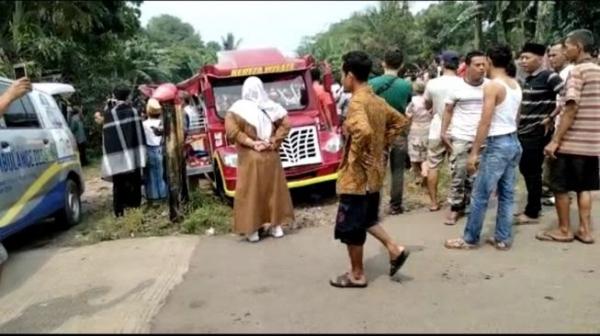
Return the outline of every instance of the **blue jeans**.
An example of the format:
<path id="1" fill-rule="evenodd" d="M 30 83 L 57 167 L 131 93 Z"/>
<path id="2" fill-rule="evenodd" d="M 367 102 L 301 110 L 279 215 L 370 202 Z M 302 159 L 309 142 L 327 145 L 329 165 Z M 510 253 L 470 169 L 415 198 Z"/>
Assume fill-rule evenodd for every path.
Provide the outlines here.
<path id="1" fill-rule="evenodd" d="M 490 196 L 496 189 L 498 197 L 498 205 L 496 225 L 494 238 L 498 242 L 503 242 L 510 244 L 512 240 L 512 230 L 514 198 L 514 190 L 516 179 L 516 172 L 522 153 L 522 149 L 516 133 L 486 138 L 486 147 L 482 154 L 479 168 L 472 192 L 471 199 L 471 212 L 468 218 L 463 237 L 468 244 L 475 244 L 479 242 L 480 236 L 486 213 Z"/>
<path id="2" fill-rule="evenodd" d="M 147 146 L 147 152 L 148 158 L 145 182 L 145 186 L 146 198 L 149 200 L 162 200 L 167 198 L 167 187 L 164 178 L 163 155 L 163 150 L 161 146 Z"/>

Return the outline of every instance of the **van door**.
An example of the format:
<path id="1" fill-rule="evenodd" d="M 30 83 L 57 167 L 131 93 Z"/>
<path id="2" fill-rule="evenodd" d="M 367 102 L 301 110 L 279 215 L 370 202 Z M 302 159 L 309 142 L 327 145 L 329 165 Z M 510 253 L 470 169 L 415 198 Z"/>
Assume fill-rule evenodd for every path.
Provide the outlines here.
<path id="1" fill-rule="evenodd" d="M 76 142 L 65 119 L 60 110 L 54 98 L 47 94 L 40 91 L 32 93 L 34 99 L 37 99 L 37 102 L 41 108 L 42 112 L 41 116 L 44 121 L 46 130 L 50 135 L 56 146 L 58 160 L 61 162 L 69 160 L 76 160 L 76 155 L 75 150 L 76 146 Z"/>
<path id="2" fill-rule="evenodd" d="M 41 121 L 32 104 L 28 94 L 20 99 L 12 103 L 2 118 L 0 133 L 0 240 L 20 227 L 29 225 L 49 215 L 48 212 L 55 211 L 50 204 L 41 204 L 43 197 L 53 182 L 50 178 L 46 182 L 44 174 L 51 164 L 56 162 L 56 152 L 50 135 L 43 129 Z M 8 89 L 8 84 L 0 81 L 0 94 Z"/>

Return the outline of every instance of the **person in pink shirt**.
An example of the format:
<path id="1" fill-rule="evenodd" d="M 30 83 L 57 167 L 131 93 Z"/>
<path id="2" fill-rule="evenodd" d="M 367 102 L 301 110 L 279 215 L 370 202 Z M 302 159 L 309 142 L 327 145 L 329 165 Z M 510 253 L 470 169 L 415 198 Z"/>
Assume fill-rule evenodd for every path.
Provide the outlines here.
<path id="1" fill-rule="evenodd" d="M 313 88 L 319 101 L 319 107 L 320 111 L 324 114 L 327 121 L 329 125 L 332 125 L 331 119 L 332 111 L 330 111 L 330 107 L 333 103 L 333 100 L 330 94 L 326 92 L 321 82 L 321 73 L 319 68 L 317 66 L 311 70 L 311 75 L 313 82 Z"/>
<path id="2" fill-rule="evenodd" d="M 413 173 L 415 174 L 419 185 L 426 186 L 427 168 L 426 162 L 427 156 L 428 140 L 429 130 L 433 116 L 431 108 L 427 109 L 424 96 L 425 86 L 423 80 L 417 80 L 413 85 L 413 91 L 416 93 L 407 107 L 406 114 L 411 123 L 408 139 L 408 152 L 412 166 Z"/>

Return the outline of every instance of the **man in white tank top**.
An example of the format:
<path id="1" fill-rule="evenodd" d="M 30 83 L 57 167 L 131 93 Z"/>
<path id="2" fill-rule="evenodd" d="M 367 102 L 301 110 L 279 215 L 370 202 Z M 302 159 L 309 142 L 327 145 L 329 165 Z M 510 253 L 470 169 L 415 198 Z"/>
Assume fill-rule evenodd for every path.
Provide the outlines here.
<path id="1" fill-rule="evenodd" d="M 466 249 L 473 248 L 478 244 L 488 205 L 489 198 L 495 190 L 498 194 L 498 208 L 495 233 L 488 241 L 500 250 L 509 249 L 512 243 L 512 233 L 514 190 L 516 178 L 516 169 L 520 160 L 522 149 L 517 134 L 517 117 L 522 98 L 522 93 L 517 81 L 510 77 L 507 70 L 512 65 L 512 52 L 508 46 L 498 46 L 489 50 L 487 54 L 490 61 L 489 75 L 492 80 L 484 85 L 484 100 L 481 117 L 473 145 L 467 161 L 467 168 L 470 176 L 476 172 L 480 148 L 485 144 L 485 149 L 482 154 L 478 173 L 473 188 L 471 210 L 462 238 L 446 240 L 445 247 L 455 249 Z"/>

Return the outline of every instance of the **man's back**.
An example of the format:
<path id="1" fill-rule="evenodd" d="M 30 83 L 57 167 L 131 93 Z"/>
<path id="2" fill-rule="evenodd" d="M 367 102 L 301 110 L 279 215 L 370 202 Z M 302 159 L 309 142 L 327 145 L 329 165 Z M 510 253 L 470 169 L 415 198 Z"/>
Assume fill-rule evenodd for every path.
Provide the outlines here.
<path id="1" fill-rule="evenodd" d="M 369 80 L 369 84 L 377 95 L 383 98 L 392 107 L 400 113 L 404 113 L 412 95 L 412 88 L 410 83 L 404 79 L 390 75 L 382 75 Z"/>
<path id="2" fill-rule="evenodd" d="M 443 76 L 435 78 L 427 82 L 425 93 L 424 95 L 426 99 L 432 102 L 434 115 L 442 117 L 444 112 L 445 106 L 445 100 L 449 92 L 450 92 L 456 89 L 457 85 L 463 81 L 459 76 L 453 76 L 443 75 Z"/>

